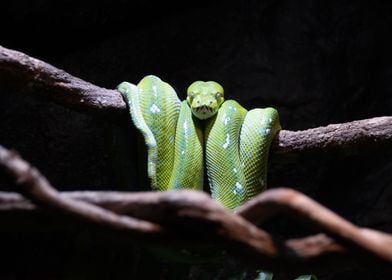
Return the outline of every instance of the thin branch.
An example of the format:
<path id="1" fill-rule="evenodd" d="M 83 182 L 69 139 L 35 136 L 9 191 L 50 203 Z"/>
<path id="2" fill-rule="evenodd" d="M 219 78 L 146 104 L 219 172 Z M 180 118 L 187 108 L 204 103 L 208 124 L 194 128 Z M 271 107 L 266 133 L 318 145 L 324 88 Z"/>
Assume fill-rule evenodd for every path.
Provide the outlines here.
<path id="1" fill-rule="evenodd" d="M 178 208 L 177 212 L 181 210 L 181 219 L 187 219 L 181 209 L 195 213 L 206 213 L 211 203 L 210 199 L 200 201 L 194 191 L 162 192 L 149 192 L 129 193 L 109 191 L 75 191 L 71 192 L 62 192 L 58 194 L 67 199 L 81 201 L 96 205 L 119 214 L 125 214 L 161 224 L 173 224 L 173 220 L 178 219 L 179 214 L 173 215 L 173 212 L 168 210 Z M 344 252 L 345 249 L 323 233 L 301 239 L 295 239 L 286 241 L 289 250 L 301 252 L 296 255 L 304 259 L 320 256 L 327 253 L 336 252 Z M 0 214 L 5 213 L 10 214 L 24 212 L 29 213 L 32 215 L 37 214 L 39 208 L 19 194 L 7 192 L 0 192 Z M 189 221 L 182 221 L 178 226 L 185 229 L 189 226 Z M 232 217 L 225 217 L 226 221 L 231 221 Z M 272 191 L 267 191 L 263 196 L 267 194 Z M 194 213 L 190 216 L 195 217 Z M 205 231 L 205 227 L 201 230 Z"/>
<path id="2" fill-rule="evenodd" d="M 368 229 L 357 227 L 303 194 L 293 190 L 281 188 L 282 189 L 274 189 L 261 195 L 257 196 L 240 207 L 236 212 L 238 214 L 255 224 L 260 224 L 282 214 L 289 215 L 294 218 L 320 230 L 351 249 L 373 255 L 388 262 L 392 263 L 392 235 L 387 234 Z"/>
<path id="3" fill-rule="evenodd" d="M 15 183 L 19 188 L 19 191 L 39 205 L 56 210 L 100 226 L 106 228 L 124 231 L 132 235 L 139 236 L 158 235 L 164 232 L 159 226 L 152 223 L 125 216 L 119 216 L 100 207 L 81 201 L 74 200 L 60 196 L 58 192 L 53 188 L 44 176 L 36 169 L 23 160 L 14 152 L 9 151 L 0 146 L 0 168 L 7 173 L 9 177 L 13 179 Z"/>
<path id="4" fill-rule="evenodd" d="M 329 253 L 344 253 L 345 249 L 328 236 L 322 235 L 300 239 L 277 242 L 269 234 L 237 215 L 228 211 L 216 203 L 203 193 L 189 190 L 176 192 L 120 193 L 111 192 L 107 193 L 79 192 L 60 195 L 38 171 L 14 153 L 0 147 L 0 170 L 5 171 L 9 178 L 13 179 L 20 192 L 45 209 L 50 209 L 114 230 L 130 233 L 130 237 L 142 240 L 148 239 L 175 246 L 200 242 L 207 244 L 222 244 L 225 249 L 248 263 L 261 264 L 266 268 L 284 270 L 306 268 L 310 262 L 316 262 Z M 14 194 L 8 194 L 0 193 L 1 211 L 20 211 L 33 212 L 37 209 L 21 197 Z M 381 260 L 378 255 L 369 255 L 373 259 Z M 111 210 L 101 208 L 98 204 Z M 262 195 L 268 195 L 272 190 Z M 133 217 L 124 216 L 125 213 Z M 120 214 L 112 212 L 117 210 Z"/>
<path id="5" fill-rule="evenodd" d="M 125 112 L 126 105 L 118 91 L 102 88 L 75 77 L 51 65 L 17 51 L 8 49 L 0 46 L 0 70 L 5 71 L 18 78 L 28 86 L 33 87 L 37 93 L 43 93 L 52 100 L 64 106 L 81 109 L 94 110 L 98 112 Z M 272 146 L 272 152 L 279 153 L 284 153 L 308 151 L 325 151 L 336 148 L 342 148 L 363 145 L 387 143 L 392 143 L 392 117 L 380 117 L 362 120 L 339 124 L 335 124 L 301 131 L 296 131 L 282 130 L 275 139 Z"/>
<path id="6" fill-rule="evenodd" d="M 245 258 L 253 263 L 261 263 L 265 266 L 278 267 L 281 271 L 296 268 L 301 269 L 301 263 L 306 267 L 312 262 L 317 263 L 323 257 L 333 254 L 340 253 L 344 257 L 347 253 L 347 249 L 326 234 L 320 234 L 303 238 L 286 240 L 279 245 L 269 241 L 264 243 L 260 242 L 258 238 L 271 240 L 267 232 L 260 236 L 256 234 L 261 229 L 256 229 L 250 224 L 245 223 L 236 215 L 223 211 L 220 207 L 216 207 L 210 199 L 200 198 L 194 191 L 164 192 L 128 193 L 114 192 L 79 192 L 64 192 L 59 194 L 65 198 L 94 204 L 120 214 L 128 213 L 140 218 L 160 224 L 164 228 L 169 226 L 171 230 L 175 229 L 189 238 L 188 242 L 195 242 L 203 240 L 206 244 L 224 239 L 226 248 L 237 255 Z M 39 208 L 18 194 L 12 193 L 0 192 L 0 215 L 25 212 L 31 215 L 40 215 Z M 57 222 L 64 225 L 64 221 L 60 217 L 56 217 Z M 266 255 L 264 246 L 273 250 Z M 260 196 L 267 195 L 275 190 L 270 190 Z M 373 253 L 366 255 L 374 260 Z M 260 251 L 264 251 L 261 255 Z"/>
<path id="7" fill-rule="evenodd" d="M 56 210 L 61 213 L 65 213 L 94 224 L 105 226 L 109 229 L 127 231 L 135 238 L 145 238 L 145 235 L 157 236 L 157 240 L 167 244 L 168 240 L 181 243 L 187 237 L 190 244 L 196 238 L 203 239 L 208 238 L 216 241 L 223 240 L 230 244 L 229 248 L 231 248 L 248 258 L 250 254 L 257 255 L 260 260 L 264 260 L 272 266 L 271 257 L 279 255 L 279 249 L 268 234 L 254 226 L 240 217 L 227 212 L 224 208 L 216 204 L 205 193 L 190 191 L 157 193 L 137 194 L 133 198 L 130 193 L 127 198 L 132 198 L 132 202 L 135 202 L 134 198 L 140 199 L 145 197 L 150 209 L 143 209 L 137 212 L 140 217 L 150 216 L 150 220 L 161 220 L 162 227 L 148 221 L 116 214 L 100 207 L 80 200 L 73 199 L 60 195 L 39 172 L 16 154 L 0 146 L 0 167 L 15 183 L 22 194 L 43 207 Z M 171 230 L 174 226 L 182 234 L 172 233 L 171 237 L 162 238 L 164 225 L 170 225 Z M 127 206 L 127 212 L 140 208 Z M 8 197 L 15 201 L 15 196 Z M 203 229 L 203 234 L 200 234 L 200 229 Z M 167 230 L 168 235 L 173 231 Z"/>
<path id="8" fill-rule="evenodd" d="M 148 237 L 163 243 L 179 243 L 201 241 L 208 244 L 215 243 L 223 244 L 228 251 L 242 257 L 252 263 L 261 263 L 267 268 L 278 268 L 284 270 L 307 266 L 311 262 L 316 262 L 322 257 L 332 253 L 361 252 L 364 258 L 390 265 L 392 261 L 392 254 L 389 249 L 392 244 L 392 236 L 374 230 L 358 228 L 304 195 L 289 189 L 274 189 L 267 191 L 248 202 L 237 211 L 237 215 L 228 211 L 216 203 L 203 193 L 189 190 L 173 192 L 121 193 L 112 192 L 98 193 L 90 192 L 58 193 L 40 173 L 14 153 L 0 146 L 0 169 L 16 182 L 19 191 L 46 209 L 52 209 L 113 230 L 118 230 L 130 233 L 133 238 L 144 240 Z M 317 227 L 325 233 L 314 236 L 278 242 L 271 236 L 243 218 L 255 223 L 263 222 L 283 212 L 306 222 L 310 226 Z M 36 208 L 21 197 L 15 194 L 0 193 L 1 211 L 21 211 L 34 212 Z M 101 206 L 109 208 L 104 210 Z"/>

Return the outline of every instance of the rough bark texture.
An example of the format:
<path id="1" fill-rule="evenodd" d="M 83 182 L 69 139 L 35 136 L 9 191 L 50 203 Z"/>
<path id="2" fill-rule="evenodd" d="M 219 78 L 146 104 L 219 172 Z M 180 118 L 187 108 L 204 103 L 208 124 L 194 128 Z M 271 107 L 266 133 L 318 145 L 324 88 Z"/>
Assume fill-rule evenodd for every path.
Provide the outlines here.
<path id="1" fill-rule="evenodd" d="M 392 117 L 379 117 L 370 119 L 362 120 L 339 124 L 331 124 L 327 126 L 299 131 L 290 131 L 284 130 L 280 132 L 278 137 L 274 142 L 273 151 L 280 153 L 309 152 L 326 152 L 338 149 L 342 150 L 357 147 L 370 147 L 373 145 L 380 145 L 392 141 Z"/>
<path id="2" fill-rule="evenodd" d="M 62 105 L 68 106 L 72 108 L 79 108 L 85 110 L 92 108 L 101 113 L 108 111 L 116 111 L 125 110 L 126 105 L 118 91 L 102 88 L 75 77 L 49 64 L 37 59 L 30 57 L 23 53 L 0 46 L 0 56 L 1 70 L 13 76 L 18 80 L 31 88 L 36 92 L 41 94 L 45 94 L 52 100 Z"/>

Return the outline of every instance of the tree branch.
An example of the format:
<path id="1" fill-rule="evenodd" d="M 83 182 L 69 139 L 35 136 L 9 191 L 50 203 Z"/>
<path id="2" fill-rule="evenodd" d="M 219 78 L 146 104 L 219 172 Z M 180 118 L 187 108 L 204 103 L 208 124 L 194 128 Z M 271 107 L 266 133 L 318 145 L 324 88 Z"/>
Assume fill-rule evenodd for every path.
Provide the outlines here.
<path id="1" fill-rule="evenodd" d="M 109 229 L 129 233 L 130 237 L 140 240 L 153 240 L 166 245 L 182 246 L 196 242 L 207 244 L 220 244 L 233 254 L 253 264 L 261 264 L 266 268 L 284 270 L 307 268 L 310 263 L 315 263 L 332 254 L 351 252 L 351 256 L 356 257 L 355 252 L 360 251 L 363 258 L 388 265 L 392 264 L 392 253 L 388 251 L 392 242 L 392 236 L 372 230 L 356 227 L 304 195 L 289 189 L 275 189 L 264 192 L 237 210 L 238 215 L 229 212 L 209 198 L 206 194 L 190 190 L 174 192 L 123 193 L 111 192 L 77 192 L 61 194 L 51 187 L 48 181 L 34 168 L 15 154 L 0 146 L 0 170 L 5 171 L 18 187 L 19 191 L 45 209 L 51 209 Z M 249 222 L 262 222 L 280 213 L 287 213 L 304 221 L 311 226 L 316 226 L 325 233 L 298 239 L 287 240 L 279 242 L 266 232 Z M 34 213 L 37 208 L 17 194 L 0 193 L 0 212 L 24 211 Z M 347 258 L 338 259 L 347 262 Z"/>
<path id="2" fill-rule="evenodd" d="M 275 189 L 255 197 L 237 209 L 236 213 L 254 224 L 259 224 L 267 221 L 278 215 L 285 214 L 297 220 L 304 222 L 308 225 L 318 229 L 353 250 L 368 254 L 372 254 L 377 257 L 386 261 L 392 263 L 392 235 L 387 234 L 364 228 L 359 228 L 344 219 L 303 194 L 293 190 L 281 188 L 283 189 Z"/>
<path id="3" fill-rule="evenodd" d="M 38 93 L 43 93 L 51 100 L 65 106 L 85 110 L 94 110 L 100 112 L 125 112 L 126 106 L 119 91 L 102 88 L 75 77 L 51 65 L 17 51 L 8 49 L 0 46 L 0 70 L 7 72 L 34 89 Z M 335 124 L 301 131 L 296 131 L 282 130 L 273 142 L 272 148 L 272 152 L 281 153 L 286 153 L 321 150 L 325 152 L 330 149 L 373 144 L 392 143 L 392 117 L 380 117 L 339 124 Z"/>
<path id="4" fill-rule="evenodd" d="M 36 169 L 23 160 L 14 152 L 9 151 L 0 146 L 0 168 L 8 174 L 9 178 L 13 179 L 15 184 L 19 187 L 19 191 L 24 195 L 36 203 L 50 209 L 54 209 L 58 211 L 106 228 L 125 231 L 133 236 L 141 236 L 145 237 L 149 235 L 158 235 L 164 233 L 159 226 L 152 223 L 125 216 L 119 216 L 111 212 L 86 202 L 74 200 L 60 196 L 58 192 L 53 188 L 44 176 Z"/>
<path id="5" fill-rule="evenodd" d="M 320 127 L 299 131 L 294 131 L 282 130 L 274 140 L 273 145 L 273 151 L 279 153 L 288 153 L 308 151 L 323 151 L 323 152 L 337 148 L 342 149 L 350 147 L 355 147 L 369 145 L 378 145 L 387 143 L 392 144 L 392 117 L 377 117 L 375 118 L 365 119 L 346 123 L 336 124 L 331 124 L 324 127 Z"/>
<path id="6" fill-rule="evenodd" d="M 75 77 L 49 64 L 26 55 L 26 54 L 0 46 L 0 70 L 7 72 L 22 81 L 28 86 L 32 87 L 37 93 L 43 94 L 53 101 L 67 107 L 88 110 L 117 112 L 115 111 L 125 111 L 126 105 L 120 93 L 116 90 L 106 89 L 92 84 L 81 79 Z"/>

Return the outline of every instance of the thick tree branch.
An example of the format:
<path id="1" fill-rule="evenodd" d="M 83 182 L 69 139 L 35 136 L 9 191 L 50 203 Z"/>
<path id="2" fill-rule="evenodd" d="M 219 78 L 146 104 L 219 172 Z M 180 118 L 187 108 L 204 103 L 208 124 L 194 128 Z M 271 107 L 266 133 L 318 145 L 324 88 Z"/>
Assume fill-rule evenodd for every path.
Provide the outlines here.
<path id="1" fill-rule="evenodd" d="M 124 111 L 126 107 L 121 95 L 117 90 L 106 89 L 92 84 L 81 79 L 75 77 L 49 64 L 26 55 L 26 54 L 0 46 L 0 70 L 7 72 L 34 89 L 36 93 L 44 94 L 53 101 L 67 107 L 83 109 L 92 109 L 98 111 Z"/>
<path id="2" fill-rule="evenodd" d="M 93 110 L 100 112 L 125 112 L 126 105 L 118 91 L 102 88 L 75 77 L 51 65 L 17 51 L 8 49 L 0 46 L 0 71 L 4 71 L 9 73 L 27 85 L 33 87 L 37 93 L 43 93 L 52 100 L 64 106 L 73 108 Z M 321 150 L 326 151 L 329 149 L 350 147 L 361 145 L 388 143 L 392 143 L 392 117 L 381 117 L 339 124 L 335 124 L 301 131 L 294 131 L 282 130 L 273 142 L 272 152 L 284 153 Z"/>
<path id="3" fill-rule="evenodd" d="M 375 118 L 367 119 L 338 124 L 331 124 L 324 127 L 320 127 L 299 131 L 294 131 L 282 130 L 275 139 L 273 145 L 273 152 L 283 153 L 309 151 L 326 151 L 337 148 L 342 149 L 349 147 L 355 147 L 376 144 L 392 143 L 392 117 L 377 117 Z"/>
<path id="4" fill-rule="evenodd" d="M 16 155 L 0 146 L 0 169 L 13 179 L 20 192 L 46 209 L 50 209 L 114 230 L 130 233 L 130 237 L 142 240 L 148 239 L 167 244 L 190 244 L 194 242 L 203 242 L 207 244 L 222 244 L 230 252 L 254 264 L 262 264 L 266 268 L 285 270 L 306 268 L 310 263 L 314 263 L 331 254 L 350 252 L 355 258 L 354 252 L 361 251 L 363 258 L 386 264 L 392 264 L 392 254 L 388 250 L 392 242 L 392 237 L 384 233 L 356 227 L 304 195 L 288 189 L 276 189 L 267 191 L 246 204 L 237 211 L 239 215 L 229 212 L 214 202 L 204 193 L 192 191 L 131 193 L 106 192 L 102 193 L 89 192 L 58 193 L 38 171 Z M 241 215 L 252 222 L 264 221 L 280 213 L 287 213 L 304 221 L 310 226 L 315 226 L 326 233 L 308 237 L 278 242 L 267 233 L 241 217 Z M 35 206 L 16 194 L 0 193 L 0 212 L 24 211 L 33 213 L 37 210 Z"/>

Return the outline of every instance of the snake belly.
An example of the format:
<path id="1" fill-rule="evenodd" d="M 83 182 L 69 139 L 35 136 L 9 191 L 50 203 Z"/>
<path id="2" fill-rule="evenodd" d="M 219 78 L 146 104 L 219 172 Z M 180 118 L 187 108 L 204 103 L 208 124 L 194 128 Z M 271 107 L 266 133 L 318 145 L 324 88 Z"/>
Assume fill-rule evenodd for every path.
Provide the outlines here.
<path id="1" fill-rule="evenodd" d="M 195 125 L 191 111 L 185 102 L 181 102 L 173 88 L 156 76 L 150 75 L 145 77 L 139 82 L 137 86 L 127 82 L 123 82 L 118 86 L 118 90 L 123 94 L 124 98 L 128 104 L 133 123 L 143 135 L 148 149 L 148 176 L 150 179 L 152 188 L 156 190 L 163 191 L 174 189 L 188 188 L 201 190 L 203 186 L 203 152 L 201 136 L 201 131 Z"/>
<path id="2" fill-rule="evenodd" d="M 126 82 L 121 83 L 118 87 L 128 104 L 134 125 L 143 133 L 148 150 L 148 174 L 153 188 L 162 191 L 187 188 L 202 190 L 203 186 L 204 161 L 203 150 L 205 154 L 205 162 L 212 198 L 228 209 L 234 209 L 266 188 L 268 155 L 271 142 L 280 128 L 278 113 L 274 108 L 256 109 L 248 111 L 234 100 L 228 100 L 223 103 L 214 117 L 203 121 L 196 119 L 193 115 L 186 101 L 181 102 L 172 87 L 155 76 L 151 75 L 142 79 L 137 86 Z"/>

